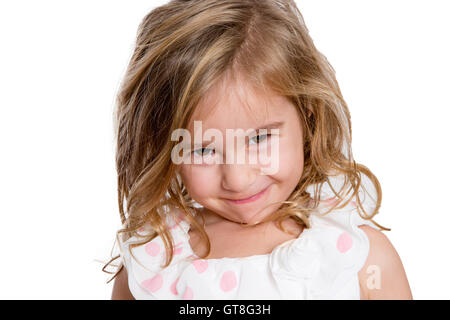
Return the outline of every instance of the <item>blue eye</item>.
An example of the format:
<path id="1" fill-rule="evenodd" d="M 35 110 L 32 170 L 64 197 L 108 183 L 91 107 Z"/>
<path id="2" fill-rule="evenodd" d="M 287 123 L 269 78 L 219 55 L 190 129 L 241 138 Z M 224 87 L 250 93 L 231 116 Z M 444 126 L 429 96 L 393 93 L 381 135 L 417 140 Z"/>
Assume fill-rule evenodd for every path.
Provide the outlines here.
<path id="1" fill-rule="evenodd" d="M 260 134 L 262 135 L 258 135 L 251 138 L 250 139 L 249 141 L 252 141 L 252 139 L 257 138 L 257 142 L 256 143 L 258 144 L 263 141 L 267 139 L 272 135 L 270 134 Z"/>
<path id="2" fill-rule="evenodd" d="M 211 155 L 211 153 L 208 154 L 208 152 L 204 152 L 203 150 L 209 150 L 213 152 L 214 152 L 214 150 L 209 148 L 201 148 L 197 149 L 191 152 L 194 154 L 194 155 L 202 157 L 203 156 Z M 198 153 L 199 152 L 201 153 Z"/>

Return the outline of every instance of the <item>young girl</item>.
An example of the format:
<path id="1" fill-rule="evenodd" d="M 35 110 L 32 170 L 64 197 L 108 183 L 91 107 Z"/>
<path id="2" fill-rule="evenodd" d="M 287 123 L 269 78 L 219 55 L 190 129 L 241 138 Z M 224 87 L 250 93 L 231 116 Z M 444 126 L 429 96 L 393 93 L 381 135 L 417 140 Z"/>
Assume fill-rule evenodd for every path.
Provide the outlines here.
<path id="1" fill-rule="evenodd" d="M 412 295 L 400 258 L 382 230 L 389 230 L 372 221 L 381 204 L 381 188 L 377 179 L 368 168 L 353 161 L 351 149 L 351 125 L 349 111 L 338 86 L 333 69 L 325 58 L 315 47 L 298 9 L 292 0 L 174 0 L 149 12 L 140 25 L 134 52 L 118 96 L 116 118 L 119 205 L 123 228 L 117 232 L 120 255 L 107 262 L 120 258 L 121 263 L 115 277 L 112 299 L 411 299 Z M 234 161 L 234 152 L 245 152 L 245 162 Z M 184 128 L 182 140 L 173 133 Z M 234 137 L 245 142 L 235 146 Z M 268 153 L 268 162 L 258 156 Z"/>

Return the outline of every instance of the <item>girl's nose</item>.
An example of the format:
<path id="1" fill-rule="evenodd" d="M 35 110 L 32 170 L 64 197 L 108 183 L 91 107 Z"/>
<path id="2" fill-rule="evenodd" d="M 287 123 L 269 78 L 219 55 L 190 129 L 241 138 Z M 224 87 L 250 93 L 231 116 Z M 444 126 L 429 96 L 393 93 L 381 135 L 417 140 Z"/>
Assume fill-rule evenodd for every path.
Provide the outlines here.
<path id="1" fill-rule="evenodd" d="M 245 194 L 250 186 L 254 183 L 256 179 L 258 174 L 257 170 L 251 166 L 244 164 L 222 164 L 222 187 L 226 190 L 235 193 Z"/>

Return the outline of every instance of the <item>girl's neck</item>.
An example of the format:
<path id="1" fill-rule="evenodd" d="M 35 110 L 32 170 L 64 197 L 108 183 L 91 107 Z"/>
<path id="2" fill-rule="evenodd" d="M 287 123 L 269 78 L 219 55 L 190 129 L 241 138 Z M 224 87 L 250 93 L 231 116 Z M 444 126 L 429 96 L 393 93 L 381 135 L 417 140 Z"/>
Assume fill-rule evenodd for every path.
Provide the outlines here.
<path id="1" fill-rule="evenodd" d="M 219 224 L 232 228 L 244 230 L 254 230 L 260 227 L 268 227 L 266 225 L 274 222 L 257 223 L 253 225 L 246 225 L 245 223 L 241 223 L 234 221 L 228 219 L 219 215 L 208 209 L 204 207 L 197 209 L 197 222 L 201 225 L 207 226 Z M 203 223 L 204 220 L 204 225 Z"/>

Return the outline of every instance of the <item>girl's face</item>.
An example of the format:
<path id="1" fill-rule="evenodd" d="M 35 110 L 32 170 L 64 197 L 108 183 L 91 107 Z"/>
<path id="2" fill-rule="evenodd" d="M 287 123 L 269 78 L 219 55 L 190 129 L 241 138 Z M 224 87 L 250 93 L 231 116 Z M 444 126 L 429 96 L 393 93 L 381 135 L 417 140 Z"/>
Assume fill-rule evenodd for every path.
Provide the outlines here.
<path id="1" fill-rule="evenodd" d="M 226 79 L 210 90 L 196 109 L 188 129 L 192 138 L 190 150 L 194 152 L 188 156 L 191 160 L 191 164 L 185 163 L 180 164 L 179 173 L 192 199 L 213 213 L 233 222 L 251 224 L 255 224 L 275 211 L 282 205 L 274 202 L 286 200 L 299 182 L 303 171 L 304 158 L 301 120 L 297 110 L 289 100 L 284 97 L 270 93 L 256 92 L 244 80 L 231 82 Z M 239 146 L 235 139 L 233 144 L 227 136 L 227 129 L 233 129 L 235 134 L 241 129 L 241 136 L 247 136 L 244 145 Z M 223 138 L 222 142 L 215 144 L 213 139 L 203 139 L 203 134 L 209 129 L 219 130 Z M 226 157 L 227 152 L 237 154 L 240 147 L 246 154 L 244 163 L 237 161 L 237 156 L 230 162 Z M 249 161 L 250 154 L 256 155 L 262 152 L 269 156 L 269 162 L 255 161 Z M 204 146 L 194 146 L 194 136 L 199 137 L 199 131 L 194 131 L 194 121 L 201 121 L 200 141 Z M 271 144 L 271 139 L 278 139 L 278 150 Z M 194 163 L 194 158 L 200 158 L 205 162 L 201 164 Z M 212 163 L 210 161 L 221 157 L 222 163 Z M 266 136 L 257 129 L 267 128 Z M 274 135 L 270 128 L 279 129 Z M 274 123 L 277 126 L 266 126 Z M 246 199 L 246 201 L 231 201 Z"/>

